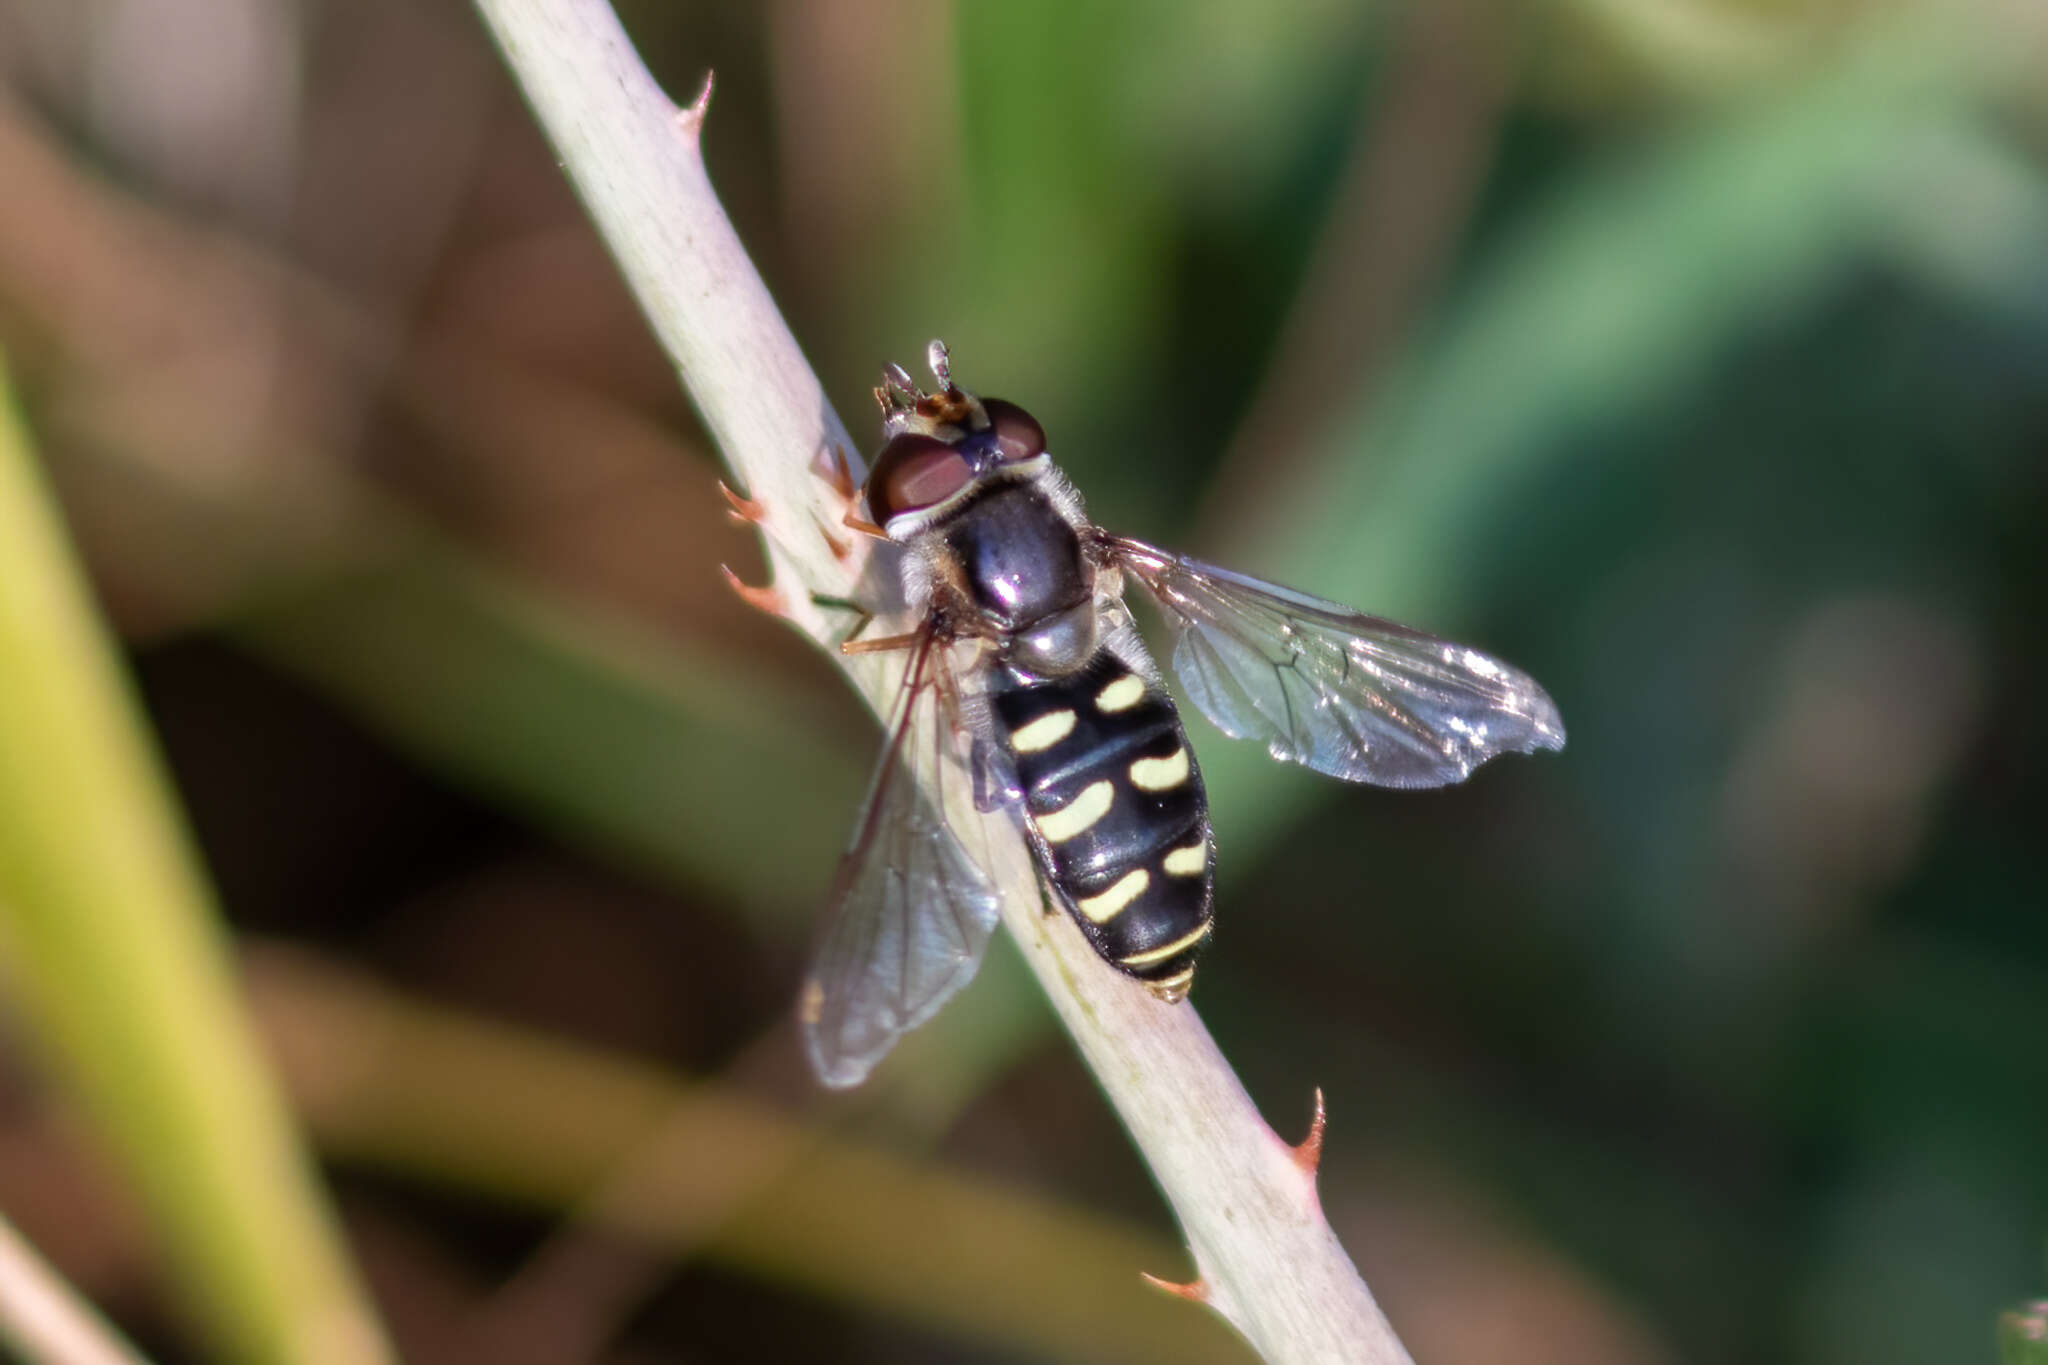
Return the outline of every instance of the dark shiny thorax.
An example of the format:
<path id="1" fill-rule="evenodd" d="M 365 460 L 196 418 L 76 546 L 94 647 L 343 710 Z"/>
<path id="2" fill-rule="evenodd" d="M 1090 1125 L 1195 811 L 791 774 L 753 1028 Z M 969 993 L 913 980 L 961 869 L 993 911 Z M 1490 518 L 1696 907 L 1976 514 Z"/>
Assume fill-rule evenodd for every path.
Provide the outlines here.
<path id="1" fill-rule="evenodd" d="M 937 533 L 957 565 L 969 600 L 988 624 L 1004 632 L 1022 632 L 1049 616 L 1089 601 L 1093 582 L 1077 532 L 1038 486 L 1020 481 L 991 488 L 948 517 Z"/>

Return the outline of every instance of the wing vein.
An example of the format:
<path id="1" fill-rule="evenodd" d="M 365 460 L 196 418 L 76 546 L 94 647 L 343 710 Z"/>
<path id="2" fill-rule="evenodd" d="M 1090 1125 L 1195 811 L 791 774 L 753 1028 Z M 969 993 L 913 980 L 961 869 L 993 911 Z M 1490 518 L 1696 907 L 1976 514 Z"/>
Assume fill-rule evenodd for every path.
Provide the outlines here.
<path id="1" fill-rule="evenodd" d="M 954 693 L 943 644 L 929 627 L 916 639 L 863 815 L 844 859 L 801 1005 L 803 1035 L 813 1068 L 828 1085 L 858 1084 L 903 1033 L 926 1020 L 972 976 L 999 914 L 1001 897 L 987 821 L 974 820 L 972 848 L 946 821 L 963 759 L 954 740 L 961 733 L 945 699 Z"/>
<path id="2" fill-rule="evenodd" d="M 1173 666 L 1195 706 L 1228 735 L 1263 740 L 1272 754 L 1341 778 L 1401 788 L 1458 782 L 1486 760 L 1503 753 L 1562 748 L 1565 736 L 1555 705 L 1534 679 L 1485 654 L 1332 603 L 1125 538 L 1106 537 L 1108 556 L 1148 589 L 1174 633 Z"/>

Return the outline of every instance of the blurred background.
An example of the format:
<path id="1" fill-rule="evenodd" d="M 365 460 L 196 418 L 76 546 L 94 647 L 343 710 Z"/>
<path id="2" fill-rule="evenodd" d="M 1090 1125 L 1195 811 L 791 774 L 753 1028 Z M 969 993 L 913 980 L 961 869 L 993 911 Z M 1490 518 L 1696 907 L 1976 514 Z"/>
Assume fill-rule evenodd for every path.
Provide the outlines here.
<path id="1" fill-rule="evenodd" d="M 851 430 L 871 437 L 876 370 L 944 335 L 963 384 L 1028 404 L 1100 522 L 1482 646 L 1529 670 L 1557 697 L 1571 745 L 1431 794 L 1344 790 L 1190 723 L 1216 805 L 1221 932 L 1194 999 L 1276 1130 L 1298 1135 L 1321 1085 L 1332 1117 L 1321 1187 L 1330 1218 L 1418 1361 L 1825 1364 L 1994 1360 L 1997 1317 L 2048 1282 L 2048 853 L 2042 849 L 2048 381 L 2048 14 L 2028 0 L 1439 0 L 1435 3 L 629 3 L 620 12 L 650 66 L 679 100 L 717 70 L 705 153 L 729 211 Z M 822 657 L 727 592 L 718 565 L 759 580 L 758 548 L 722 516 L 717 459 L 471 10 L 453 0 L 5 0 L 0 5 L 0 338 L 28 427 L 127 659 L 233 935 L 254 1013 L 399 1351 L 410 1361 L 1246 1361 L 1227 1329 L 1138 1283 L 1191 1273 L 1158 1193 L 1005 943 L 969 992 L 851 1097 L 822 1096 L 801 1069 L 789 1007 L 879 731 Z M 160 1360 L 212 1359 L 129 1188 L 26 1019 L 9 1012 L 0 1067 L 0 1208 Z"/>

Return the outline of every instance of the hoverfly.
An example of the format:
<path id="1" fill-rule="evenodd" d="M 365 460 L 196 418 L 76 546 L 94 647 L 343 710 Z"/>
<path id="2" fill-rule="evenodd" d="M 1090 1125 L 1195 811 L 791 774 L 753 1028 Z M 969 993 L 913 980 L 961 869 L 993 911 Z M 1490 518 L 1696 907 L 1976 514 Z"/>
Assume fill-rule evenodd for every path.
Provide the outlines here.
<path id="1" fill-rule="evenodd" d="M 1010 809 L 1034 856 L 1046 898 L 1067 911 L 1098 955 L 1169 1003 L 1184 999 L 1212 925 L 1214 854 L 1203 782 L 1175 707 L 1121 597 L 1126 578 L 1144 585 L 1173 633 L 1173 668 L 1192 703 L 1229 737 L 1262 739 L 1272 757 L 1351 781 L 1414 789 L 1458 782 L 1496 754 L 1562 748 L 1566 735 L 1553 701 L 1529 676 L 1485 654 L 1338 605 L 1104 531 L 1087 520 L 1077 493 L 1052 462 L 1040 424 L 1015 403 L 977 397 L 953 384 L 946 347 L 934 340 L 928 358 L 939 389 L 926 394 L 893 365 L 877 390 L 886 439 L 863 486 L 870 527 L 902 547 L 902 590 L 912 629 L 894 637 L 844 642 L 849 653 L 902 648 L 909 656 L 869 795 L 835 886 L 832 909 L 799 1009 L 810 1063 L 828 1086 L 857 1085 L 903 1033 L 923 1023 L 973 976 L 998 917 L 1001 891 L 991 868 L 990 821 L 962 831 L 941 814 L 967 782 L 980 810 Z"/>

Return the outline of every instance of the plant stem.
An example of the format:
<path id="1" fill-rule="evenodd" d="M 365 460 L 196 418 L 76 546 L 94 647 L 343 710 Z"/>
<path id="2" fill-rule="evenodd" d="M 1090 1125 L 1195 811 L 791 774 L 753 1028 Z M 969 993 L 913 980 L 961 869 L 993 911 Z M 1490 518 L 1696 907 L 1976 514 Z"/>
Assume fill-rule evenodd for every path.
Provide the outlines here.
<path id="1" fill-rule="evenodd" d="M 11 1348 L 16 1358 L 39 1365 L 146 1365 L 143 1360 L 38 1254 L 4 1218 L 0 1218 L 0 1344 Z"/>
<path id="2" fill-rule="evenodd" d="M 281 1071 L 321 1148 L 350 1166 L 567 1221 L 604 1253 L 597 1269 L 565 1285 L 553 1302 L 506 1315 L 517 1353 L 483 1333 L 466 1359 L 562 1362 L 602 1359 L 602 1352 L 560 1350 L 565 1333 L 608 1339 L 619 1320 L 619 1281 L 635 1299 L 640 1273 L 626 1242 L 661 1276 L 681 1260 L 751 1277 L 789 1292 L 859 1305 L 1003 1357 L 1096 1365 L 1172 1360 L 1178 1365 L 1244 1365 L 1250 1353 L 1225 1331 L 1129 1281 L 1131 1266 L 1171 1259 L 1171 1243 L 1109 1215 L 815 1128 L 730 1079 L 688 1081 L 645 1063 L 416 998 L 346 966 L 290 946 L 256 944 L 245 962 L 254 1009 L 275 1044 Z M 592 1199 L 625 1171 L 634 1187 L 631 1198 Z M 508 1307 L 507 1285 L 499 1285 L 486 1311 Z M 1128 1293 L 1103 1293 L 1121 1275 Z"/>
<path id="3" fill-rule="evenodd" d="M 845 505 L 815 470 L 818 452 L 852 446 L 713 193 L 699 151 L 707 98 L 679 112 L 651 80 L 604 0 L 476 0 L 511 68 L 745 493 L 767 510 L 761 520 L 779 614 L 824 646 L 843 621 L 814 607 L 811 594 L 868 600 L 869 545 L 858 537 L 850 551 L 832 541 Z M 1066 917 L 1043 914 L 1030 857 L 1008 823 L 1003 824 L 1005 922 L 1175 1209 L 1200 1274 L 1198 1296 L 1220 1311 L 1269 1362 L 1406 1362 L 1404 1351 L 1323 1217 L 1311 1172 L 1263 1122 L 1191 1007 L 1161 1005 L 1137 983 L 1105 968 Z M 879 654 L 849 659 L 831 656 L 879 713 L 900 679 L 901 657 Z M 1008 818 L 954 809 L 951 821 Z"/>

